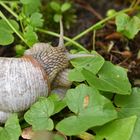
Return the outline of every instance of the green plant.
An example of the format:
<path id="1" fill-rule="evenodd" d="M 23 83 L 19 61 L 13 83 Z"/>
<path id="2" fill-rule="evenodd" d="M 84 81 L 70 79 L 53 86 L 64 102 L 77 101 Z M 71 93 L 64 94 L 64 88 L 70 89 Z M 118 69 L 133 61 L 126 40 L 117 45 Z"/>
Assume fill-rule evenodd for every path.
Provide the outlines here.
<path id="1" fill-rule="evenodd" d="M 136 16 L 130 17 L 126 14 L 122 13 L 121 13 L 116 17 L 116 21 L 117 31 L 121 33 L 125 36 L 130 39 L 133 39 L 135 36 L 140 30 L 140 18 Z"/>
<path id="2" fill-rule="evenodd" d="M 1 12 L 0 14 L 2 18 L 1 21 L 1 27 L 0 31 L 1 39 L 0 44 L 3 45 L 8 45 L 14 42 L 14 38 L 12 35 L 12 33 L 16 33 L 22 40 L 25 43 L 30 47 L 31 46 L 38 41 L 38 37 L 36 33 L 36 28 L 38 27 L 42 27 L 43 23 L 42 15 L 43 14 L 39 13 L 39 7 L 41 4 L 39 0 L 36 0 L 36 2 L 32 1 L 20 0 L 22 1 L 18 1 L 22 4 L 22 8 L 16 12 L 20 14 L 18 15 L 12 11 L 13 6 L 10 2 L 8 3 L 9 7 L 3 2 L 1 0 L 0 4 L 16 18 L 17 19 L 13 20 L 7 19 L 5 15 Z M 5 37 L 6 34 L 9 37 Z M 21 31 L 19 28 L 20 25 Z M 16 1 L 15 4 L 17 4 Z M 16 5 L 17 7 L 19 6 L 17 5 Z M 7 29 L 10 28 L 10 30 Z M 7 32 L 8 34 L 5 33 Z"/>
<path id="3" fill-rule="evenodd" d="M 33 1 L 35 0 L 26 1 L 28 0 L 21 0 L 19 1 L 0 1 L 0 5 L 10 13 L 11 13 L 14 18 L 12 19 L 8 19 L 0 10 L 0 17 L 3 19 L 0 19 L 0 45 L 8 45 L 14 42 L 14 38 L 13 34 L 16 33 L 17 35 L 23 42 L 19 41 L 18 43 L 20 44 L 24 42 L 25 43 L 27 47 L 31 47 L 34 43 L 38 42 L 38 37 L 37 32 L 38 28 L 42 27 L 43 25 L 44 20 L 42 16 L 43 16 L 41 12 L 40 11 L 41 2 L 40 0 L 36 0 L 36 2 Z M 71 4 L 69 3 L 64 3 L 61 8 L 63 12 L 67 11 L 70 8 Z M 49 31 L 46 32 L 52 35 L 60 37 L 59 36 L 59 34 L 54 33 Z M 72 41 L 73 43 L 81 48 L 83 48 L 81 45 L 73 41 Z M 65 39 L 71 41 L 71 39 L 67 38 Z M 20 3 L 21 7 L 19 9 L 19 5 Z M 15 12 L 11 9 L 13 9 L 17 12 Z M 18 55 L 19 55 L 18 51 L 17 54 Z M 20 53 L 21 55 L 24 53 Z M 21 49 L 25 50 L 24 48 Z M 16 49 L 17 51 L 17 48 Z"/>
<path id="4" fill-rule="evenodd" d="M 53 29 L 55 26 L 55 22 L 58 23 L 61 16 L 62 17 L 63 15 L 63 20 L 64 28 L 65 26 L 68 30 L 69 29 L 72 23 L 76 22 L 76 19 L 75 10 L 74 10 L 72 2 L 67 1 L 62 3 L 60 0 L 55 0 L 48 2 L 48 5 L 46 9 L 46 14 L 47 12 L 46 16 L 47 20 L 48 20 L 47 25 L 51 27 L 53 26 L 54 26 Z M 51 23 L 51 26 L 50 25 Z"/>
<path id="5" fill-rule="evenodd" d="M 85 138 L 88 140 L 89 133 L 85 132 L 88 130 L 94 131 L 90 134 L 90 138 L 97 140 L 101 140 L 105 138 L 111 140 L 139 140 L 140 135 L 139 131 L 140 125 L 140 105 L 139 100 L 140 92 L 140 88 L 132 88 L 127 76 L 127 70 L 119 66 L 114 65 L 110 62 L 104 60 L 104 58 L 94 51 L 92 51 L 93 57 L 80 58 L 70 61 L 73 68 L 69 74 L 69 80 L 73 81 L 75 87 L 68 90 L 64 99 L 60 99 L 58 96 L 53 94 L 47 98 L 41 98 L 25 113 L 24 118 L 26 122 L 26 126 L 32 125 L 34 130 L 47 130 L 52 131 L 54 130 L 62 132 L 66 136 L 75 136 Z M 15 20 L 8 19 L 1 11 L 0 14 L 1 18 L 0 23 L 0 45 L 6 45 L 11 44 L 14 40 L 13 33 L 16 33 L 21 40 L 20 40 L 15 48 L 18 55 L 22 55 L 25 49 L 23 43 L 25 43 L 29 48 L 33 44 L 38 41 L 37 31 L 59 37 L 59 34 L 44 29 L 40 29 L 43 25 L 43 19 L 42 14 L 39 9 L 41 3 L 37 0 L 36 3 L 32 0 L 19 0 L 21 1 L 10 3 L 8 1 L 8 7 L 2 0 L 0 3 L 5 9 L 11 13 Z M 133 6 L 129 8 L 112 14 L 108 17 L 100 21 L 86 30 L 82 32 L 72 39 L 65 37 L 63 38 L 68 41 L 65 45 L 69 45 L 72 43 L 79 49 L 89 53 L 84 47 L 75 41 L 92 30 L 96 30 L 108 21 L 116 17 L 116 21 L 117 31 L 121 33 L 132 40 L 139 30 L 139 20 L 136 16 L 131 18 L 124 13 L 132 10 Z M 21 127 L 24 128 L 22 121 L 20 121 L 20 126 L 16 113 L 9 118 L 4 127 L 0 127 L 0 139 L 7 140 L 18 140 L 18 138 L 21 134 Z M 59 9 L 56 14 L 66 11 L 70 8 L 70 4 L 66 3 L 60 5 L 54 1 L 51 5 L 55 5 L 55 9 Z M 18 3 L 22 4 L 21 10 L 17 10 Z M 55 116 L 63 116 L 64 116 L 57 120 L 55 120 Z M 130 25 L 136 25 L 131 31 L 130 29 Z M 57 21 L 57 15 L 53 15 L 55 20 Z M 64 108 L 68 110 L 63 114 Z M 12 9 L 16 9 L 17 15 Z M 79 51 L 78 51 L 78 53 L 84 53 Z"/>

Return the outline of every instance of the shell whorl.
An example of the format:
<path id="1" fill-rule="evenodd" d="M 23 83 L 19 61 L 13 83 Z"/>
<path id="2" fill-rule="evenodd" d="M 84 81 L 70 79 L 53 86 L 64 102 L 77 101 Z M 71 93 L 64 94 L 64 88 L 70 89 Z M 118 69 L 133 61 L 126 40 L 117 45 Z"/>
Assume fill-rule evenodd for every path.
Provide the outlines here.
<path id="1" fill-rule="evenodd" d="M 23 57 L 25 58 L 0 58 L 0 86 L 3 88 L 0 88 L 0 111 L 11 112 L 19 112 L 27 109 L 41 96 L 47 96 L 49 87 L 48 88 L 48 83 L 47 79 L 44 78 L 45 70 L 44 73 L 40 66 L 37 66 L 34 61 L 34 59 L 32 60 L 29 58 Z"/>

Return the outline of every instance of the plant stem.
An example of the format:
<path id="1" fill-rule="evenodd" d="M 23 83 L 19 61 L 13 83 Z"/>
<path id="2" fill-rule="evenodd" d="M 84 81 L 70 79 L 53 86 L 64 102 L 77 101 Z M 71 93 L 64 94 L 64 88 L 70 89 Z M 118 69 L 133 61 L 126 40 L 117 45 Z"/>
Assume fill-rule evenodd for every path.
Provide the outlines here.
<path id="1" fill-rule="evenodd" d="M 79 34 L 73 38 L 71 39 L 74 41 L 80 38 L 86 34 L 100 26 L 105 23 L 111 19 L 112 19 L 122 12 L 128 12 L 132 10 L 132 8 L 129 8 L 118 12 L 111 16 L 107 17 L 93 25 Z M 65 44 L 67 46 L 71 44 L 72 43 L 68 42 Z"/>
<path id="2" fill-rule="evenodd" d="M 18 1 L 14 0 L 16 1 L 2 1 L 0 2 L 7 3 L 12 3 L 17 2 L 15 3 L 20 3 L 22 2 Z"/>
<path id="3" fill-rule="evenodd" d="M 1 7 L 2 6 L 10 13 L 18 20 L 18 18 L 19 16 L 12 10 L 5 4 L 4 3 L 5 1 L 1 2 L 0 3 Z M 21 20 L 19 20 L 20 22 L 21 27 L 22 31 L 23 33 L 24 31 L 23 25 Z"/>
<path id="4" fill-rule="evenodd" d="M 65 40 L 70 42 L 70 43 L 75 45 L 75 47 L 76 45 L 78 49 L 79 47 L 79 49 L 87 52 L 89 51 L 82 46 L 82 45 L 71 39 L 65 36 L 64 37 Z M 38 31 L 41 32 L 51 35 L 56 37 L 60 37 L 61 36 L 57 33 L 50 31 L 49 31 L 42 29 L 37 28 Z"/>
<path id="5" fill-rule="evenodd" d="M 11 28 L 19 37 L 27 46 L 29 46 L 25 40 L 22 36 L 15 28 L 9 21 L 1 11 L 0 12 L 0 17 L 6 21 L 6 22 Z"/>
<path id="6" fill-rule="evenodd" d="M 1 7 L 2 6 L 9 12 L 17 19 L 18 19 L 18 15 L 10 9 L 7 5 L 2 2 L 0 2 Z"/>

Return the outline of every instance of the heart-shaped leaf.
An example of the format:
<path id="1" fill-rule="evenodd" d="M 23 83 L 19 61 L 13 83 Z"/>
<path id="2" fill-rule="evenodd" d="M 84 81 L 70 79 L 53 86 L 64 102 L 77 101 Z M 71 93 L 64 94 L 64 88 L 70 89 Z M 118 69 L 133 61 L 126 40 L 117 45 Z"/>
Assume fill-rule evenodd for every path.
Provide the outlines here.
<path id="1" fill-rule="evenodd" d="M 57 124 L 56 129 L 63 133 L 67 135 L 75 135 L 79 134 L 84 131 L 94 126 L 102 125 L 116 118 L 117 116 L 117 114 L 111 102 L 103 96 L 95 89 L 91 87 L 89 87 L 83 84 L 82 84 L 73 89 L 68 90 L 67 94 L 66 95 L 66 102 L 69 108 L 73 113 L 74 111 L 74 115 L 64 119 Z"/>
<path id="2" fill-rule="evenodd" d="M 25 113 L 24 117 L 27 122 L 32 125 L 34 131 L 35 130 L 52 130 L 54 126 L 52 119 L 50 119 L 50 116 L 53 114 L 54 110 L 54 105 L 53 101 L 47 99 L 42 97 L 39 101 L 32 105 L 30 109 Z"/>

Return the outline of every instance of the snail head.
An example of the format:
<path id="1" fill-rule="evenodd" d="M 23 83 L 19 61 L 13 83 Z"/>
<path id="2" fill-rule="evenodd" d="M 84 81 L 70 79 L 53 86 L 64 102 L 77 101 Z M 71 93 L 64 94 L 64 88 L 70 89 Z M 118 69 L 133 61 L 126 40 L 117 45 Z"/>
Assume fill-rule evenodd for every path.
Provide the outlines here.
<path id="1" fill-rule="evenodd" d="M 44 69 L 46 72 L 48 76 L 50 82 L 52 82 L 56 75 L 63 69 L 68 67 L 69 63 L 69 61 L 66 54 L 68 53 L 65 47 L 64 48 L 63 31 L 63 27 L 61 19 L 60 21 L 60 34 L 59 43 L 57 47 L 54 47 L 47 43 L 37 43 L 33 45 L 33 47 L 25 51 L 24 55 L 29 55 L 36 59 Z"/>
<path id="2" fill-rule="evenodd" d="M 33 45 L 33 47 L 25 51 L 24 55 L 29 55 L 34 57 L 40 64 L 43 67 L 47 74 L 50 82 L 54 81 L 53 80 L 60 71 L 68 67 L 69 65 L 69 60 L 79 57 L 88 56 L 85 54 L 70 54 L 64 46 L 63 31 L 63 26 L 61 18 L 60 21 L 60 34 L 59 43 L 57 47 L 54 47 L 47 43 L 37 43 Z"/>

